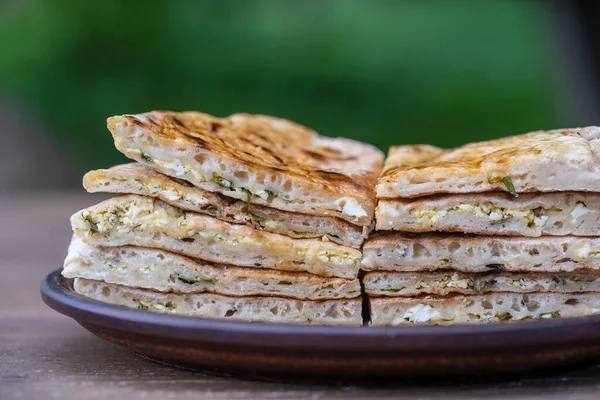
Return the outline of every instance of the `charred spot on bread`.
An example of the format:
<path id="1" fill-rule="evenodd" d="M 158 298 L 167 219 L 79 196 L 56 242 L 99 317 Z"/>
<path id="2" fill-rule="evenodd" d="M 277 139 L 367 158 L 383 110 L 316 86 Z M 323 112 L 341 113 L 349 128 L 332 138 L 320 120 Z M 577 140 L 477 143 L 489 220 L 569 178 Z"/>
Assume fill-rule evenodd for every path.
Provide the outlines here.
<path id="1" fill-rule="evenodd" d="M 172 122 L 180 127 L 184 128 L 186 127 L 179 119 L 172 115 L 171 114 L 170 119 Z"/>
<path id="2" fill-rule="evenodd" d="M 209 125 L 210 127 L 210 131 L 215 133 L 217 132 L 222 128 L 223 124 L 220 123 L 215 121 L 211 121 Z"/>

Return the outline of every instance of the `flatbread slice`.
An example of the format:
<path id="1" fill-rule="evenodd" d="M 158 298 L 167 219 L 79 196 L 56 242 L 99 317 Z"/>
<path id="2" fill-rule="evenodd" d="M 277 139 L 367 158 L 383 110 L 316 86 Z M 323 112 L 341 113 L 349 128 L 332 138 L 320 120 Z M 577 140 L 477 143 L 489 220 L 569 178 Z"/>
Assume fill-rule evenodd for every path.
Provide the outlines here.
<path id="1" fill-rule="evenodd" d="M 316 132 L 286 120 L 266 116 L 238 114 L 223 119 L 196 112 L 182 112 L 154 111 L 144 114 L 116 116 L 108 119 L 108 127 L 114 138 L 116 148 L 130 158 L 150 166 L 165 174 L 186 180 L 205 190 L 221 193 L 230 197 L 287 211 L 338 217 L 362 226 L 371 225 L 376 202 L 374 188 L 382 166 L 383 154 L 373 146 L 347 139 L 321 137 Z"/>
<path id="2" fill-rule="evenodd" d="M 455 271 L 417 272 L 388 272 L 374 271 L 366 273 L 363 279 L 365 291 L 368 295 L 376 297 L 381 296 L 395 297 L 416 296 L 423 294 L 439 295 L 444 296 L 452 294 L 463 294 L 467 295 L 494 292 L 508 292 L 523 293 L 546 292 L 572 293 L 591 292 L 600 292 L 600 274 L 590 271 L 578 273 L 547 273 L 543 272 L 523 273 L 464 273 Z"/>
<path id="3" fill-rule="evenodd" d="M 447 150 L 428 145 L 415 145 L 391 147 L 383 171 L 377 186 L 377 197 L 384 198 L 413 197 L 439 193 L 470 193 L 496 190 L 516 193 L 535 192 L 576 191 L 600 192 L 600 168 L 598 164 L 600 157 L 600 127 L 591 127 L 544 131 L 538 131 L 526 134 L 478 143 L 471 143 L 455 149 Z"/>
<path id="4" fill-rule="evenodd" d="M 226 196 L 200 189 L 184 181 L 161 174 L 149 167 L 138 163 L 131 163 L 88 172 L 83 179 L 83 184 L 88 192 L 105 192 L 125 194 L 129 193 L 160 198 L 167 203 L 182 209 L 206 214 L 231 223 L 244 224 L 255 228 L 296 238 L 321 238 L 352 247 L 359 248 L 366 237 L 369 229 L 352 224 L 342 219 L 289 212 L 236 200 Z"/>
<path id="5" fill-rule="evenodd" d="M 542 235 L 559 235 L 600 236 L 600 193 L 563 192 L 549 193 L 523 194 L 516 198 L 508 194 L 496 192 L 491 193 L 446 195 L 433 196 L 414 199 L 379 200 L 376 213 L 378 230 L 395 230 L 409 232 L 430 232 L 434 231 L 457 232 L 497 235 L 510 235 L 538 237 Z"/>
<path id="6" fill-rule="evenodd" d="M 600 313 L 600 297 L 597 293 L 575 294 L 547 293 L 524 294 L 514 293 L 496 293 L 487 295 L 442 297 L 404 298 L 400 297 L 390 298 L 370 298 L 371 316 L 371 324 L 375 326 L 445 325 L 468 323 L 484 323 L 504 321 L 515 321 L 531 319 L 548 319 L 553 318 L 587 316 Z"/>
<path id="7" fill-rule="evenodd" d="M 501 271 L 514 272 L 569 272 L 585 270 L 600 271 L 600 238 L 564 236 L 551 236 L 539 238 L 514 237 L 426 234 L 416 235 L 386 232 L 373 235 L 363 245 L 363 270 L 382 270 L 406 272 L 417 271 L 429 271 L 439 269 L 452 269 L 464 272 L 497 272 Z"/>
<path id="8" fill-rule="evenodd" d="M 313 300 L 353 298 L 359 297 L 361 288 L 358 279 L 325 278 L 305 273 L 298 273 L 214 264 L 203 262 L 165 251 L 154 249 L 128 246 L 116 247 L 98 247 L 87 245 L 74 236 L 69 248 L 62 275 L 68 278 L 83 278 L 162 292 L 185 293 L 201 293 L 206 292 L 234 296 L 274 296 Z"/>
<path id="9" fill-rule="evenodd" d="M 307 272 L 322 276 L 333 276 L 343 278 L 357 278 L 360 265 L 361 252 L 356 249 L 314 239 L 292 239 L 286 236 L 257 230 L 244 225 L 230 224 L 206 215 L 181 210 L 155 198 L 133 195 L 127 195 L 113 198 L 78 212 L 71 217 L 71 222 L 74 233 L 84 242 L 91 245 L 112 247 L 129 245 L 162 249 L 216 263 L 299 272 Z"/>
<path id="10" fill-rule="evenodd" d="M 93 299 L 117 305 L 157 312 L 196 317 L 261 322 L 269 322 L 299 324 L 360 326 L 362 322 L 361 310 L 362 306 L 362 299 L 313 301 L 274 297 L 232 297 L 209 293 L 191 294 L 183 294 L 161 293 L 91 280 L 76 278 L 74 282 L 74 289 L 77 293 Z"/>

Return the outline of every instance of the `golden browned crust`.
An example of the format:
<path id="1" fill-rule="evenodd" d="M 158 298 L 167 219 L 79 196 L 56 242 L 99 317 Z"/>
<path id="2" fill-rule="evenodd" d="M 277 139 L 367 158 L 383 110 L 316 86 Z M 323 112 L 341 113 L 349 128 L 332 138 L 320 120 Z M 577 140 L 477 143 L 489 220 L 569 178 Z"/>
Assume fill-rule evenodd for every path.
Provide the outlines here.
<path id="1" fill-rule="evenodd" d="M 600 156 L 597 149 L 600 144 L 600 127 L 587 127 L 559 130 L 541 131 L 489 141 L 468 144 L 458 148 L 447 150 L 427 145 L 415 145 L 392 147 L 377 186 L 378 198 L 416 197 L 436 193 L 468 193 L 501 190 L 515 193 L 542 191 L 600 191 L 600 169 L 597 161 Z"/>
<path id="2" fill-rule="evenodd" d="M 197 112 L 185 112 L 153 111 L 145 114 L 116 116 L 108 119 L 108 127 L 114 137 L 117 148 L 129 157 L 153 167 L 162 172 L 172 176 L 174 172 L 150 161 L 143 155 L 154 150 L 153 159 L 158 160 L 166 154 L 167 161 L 184 158 L 193 162 L 192 168 L 202 172 L 203 178 L 191 174 L 180 176 L 205 189 L 245 199 L 245 194 L 216 186 L 210 179 L 217 175 L 238 187 L 245 184 L 252 189 L 265 190 L 274 194 L 275 199 L 252 195 L 249 201 L 291 211 L 338 216 L 357 224 L 367 226 L 371 222 L 376 201 L 374 188 L 382 166 L 383 157 L 380 151 L 369 145 L 342 138 L 323 138 L 311 130 L 286 120 L 260 115 L 236 114 L 226 118 L 219 118 Z M 343 212 L 343 205 L 334 207 L 335 200 L 349 197 L 361 205 L 365 212 L 355 216 Z M 310 206 L 298 206 L 301 201 L 314 203 Z M 304 196 L 311 197 L 309 202 Z"/>

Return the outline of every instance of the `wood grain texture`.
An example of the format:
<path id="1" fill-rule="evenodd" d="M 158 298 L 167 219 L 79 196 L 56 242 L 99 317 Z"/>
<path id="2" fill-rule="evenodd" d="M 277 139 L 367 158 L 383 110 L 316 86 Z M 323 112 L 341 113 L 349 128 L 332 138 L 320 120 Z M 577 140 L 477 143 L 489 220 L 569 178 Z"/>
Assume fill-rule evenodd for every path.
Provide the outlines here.
<path id="1" fill-rule="evenodd" d="M 486 399 L 597 399 L 600 386 L 600 365 L 572 371 L 508 381 L 456 382 L 452 385 L 444 384 L 425 385 L 416 383 L 399 387 L 318 386 L 306 384 L 258 382 L 208 376 L 157 364 L 95 337 L 72 321 L 47 308 L 41 301 L 39 295 L 39 284 L 45 274 L 61 265 L 70 237 L 68 218 L 74 211 L 99 201 L 102 197 L 81 195 L 60 195 L 49 193 L 0 198 L 0 270 L 3 274 L 0 284 L 0 400 L 45 398 L 80 399 L 129 398 L 133 399 L 200 398 L 280 398 L 289 399 L 312 398 L 324 399 L 343 398 L 370 398 Z"/>

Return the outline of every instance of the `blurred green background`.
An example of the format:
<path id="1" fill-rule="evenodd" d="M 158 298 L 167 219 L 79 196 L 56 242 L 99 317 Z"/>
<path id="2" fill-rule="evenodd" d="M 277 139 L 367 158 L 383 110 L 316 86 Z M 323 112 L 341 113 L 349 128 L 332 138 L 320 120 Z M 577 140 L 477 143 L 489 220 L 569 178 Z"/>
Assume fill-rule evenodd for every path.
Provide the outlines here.
<path id="1" fill-rule="evenodd" d="M 104 120 L 114 114 L 143 112 L 153 109 L 198 110 L 221 116 L 237 112 L 265 113 L 291 119 L 331 136 L 345 136 L 373 143 L 385 150 L 392 144 L 425 142 L 443 146 L 561 126 L 574 120 L 561 96 L 561 69 L 549 23 L 547 4 L 541 1 L 270 1 L 129 1 L 29 0 L 7 2 L 0 7 L 0 112 L 4 152 L 14 159 L 7 171 L 32 169 L 29 188 L 76 186 L 83 171 L 126 161 L 114 148 Z"/>

